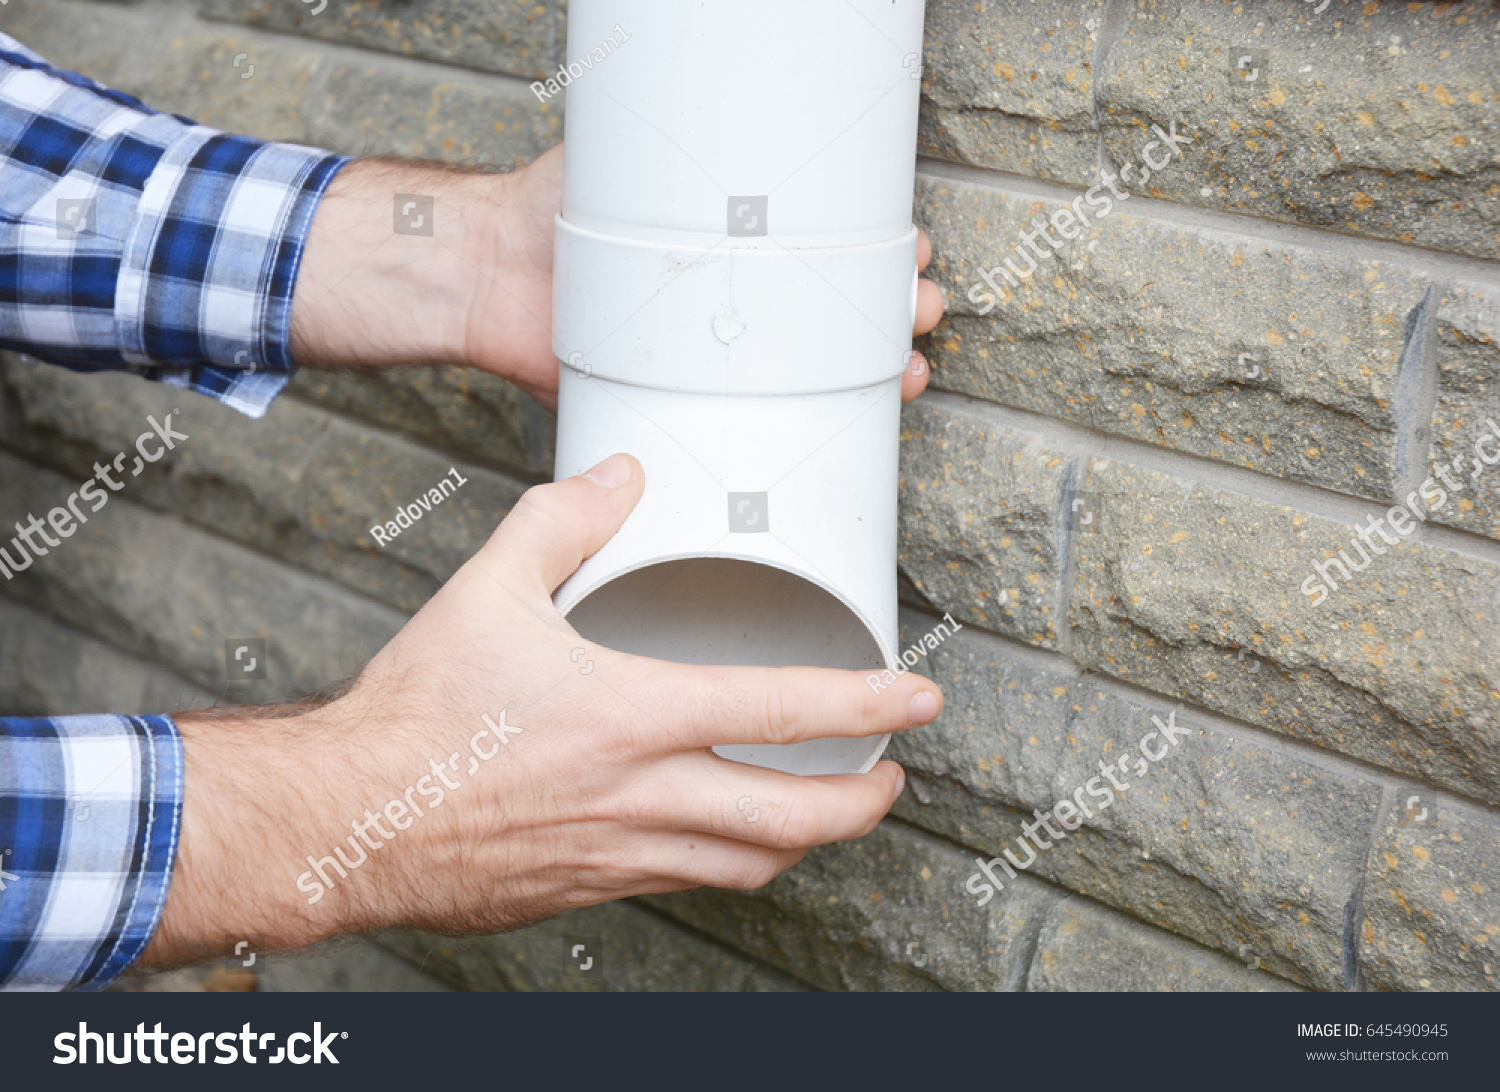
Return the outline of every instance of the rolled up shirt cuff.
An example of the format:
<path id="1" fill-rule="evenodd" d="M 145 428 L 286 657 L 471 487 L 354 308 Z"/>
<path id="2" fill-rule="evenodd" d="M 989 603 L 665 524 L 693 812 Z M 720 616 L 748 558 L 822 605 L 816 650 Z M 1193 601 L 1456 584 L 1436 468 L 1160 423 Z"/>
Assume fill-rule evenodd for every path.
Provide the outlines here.
<path id="1" fill-rule="evenodd" d="M 252 417 L 261 417 L 294 372 L 290 349 L 292 292 L 312 218 L 331 180 L 350 159 L 320 150 L 226 134 L 193 126 L 165 150 L 144 187 L 132 229 L 125 242 L 115 300 L 116 334 L 122 359 L 148 377 L 215 398 Z"/>
<path id="2" fill-rule="evenodd" d="M 160 921 L 170 882 L 179 832 L 183 794 L 183 756 L 175 722 L 164 716 L 82 716 L 0 719 L 0 923 L 0 988 L 15 990 L 98 989 L 113 980 L 141 955 Z"/>

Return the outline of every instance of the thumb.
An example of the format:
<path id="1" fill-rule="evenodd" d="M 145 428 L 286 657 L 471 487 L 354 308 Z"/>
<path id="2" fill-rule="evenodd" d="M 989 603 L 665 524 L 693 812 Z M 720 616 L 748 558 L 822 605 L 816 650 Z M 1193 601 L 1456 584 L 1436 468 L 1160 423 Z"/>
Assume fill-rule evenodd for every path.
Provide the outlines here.
<path id="1" fill-rule="evenodd" d="M 644 470 L 631 455 L 616 453 L 581 475 L 528 489 L 484 549 L 498 555 L 510 570 L 535 580 L 538 587 L 548 596 L 586 560 L 604 546 L 617 531 L 638 502 L 644 487 Z"/>

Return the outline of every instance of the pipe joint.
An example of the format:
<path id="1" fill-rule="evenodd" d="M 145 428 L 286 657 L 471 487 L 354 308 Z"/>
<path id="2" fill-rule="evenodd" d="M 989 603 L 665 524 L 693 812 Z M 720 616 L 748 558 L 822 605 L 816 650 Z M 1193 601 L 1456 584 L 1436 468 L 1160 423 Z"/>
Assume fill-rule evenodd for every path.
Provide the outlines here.
<path id="1" fill-rule="evenodd" d="M 749 248 L 656 243 L 603 234 L 575 226 L 558 216 L 555 255 L 554 351 L 560 361 L 582 375 L 669 391 L 738 395 L 812 394 L 865 387 L 901 376 L 909 362 L 915 303 L 917 229 L 887 241 L 854 246 Z"/>

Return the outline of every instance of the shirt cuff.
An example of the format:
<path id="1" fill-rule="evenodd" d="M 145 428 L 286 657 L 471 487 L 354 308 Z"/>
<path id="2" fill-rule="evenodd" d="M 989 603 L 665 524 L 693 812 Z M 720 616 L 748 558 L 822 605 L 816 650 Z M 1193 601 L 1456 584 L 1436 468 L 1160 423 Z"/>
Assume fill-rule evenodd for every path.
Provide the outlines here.
<path id="1" fill-rule="evenodd" d="M 0 934 L 0 988 L 11 990 L 97 989 L 113 980 L 141 955 L 156 929 L 166 900 L 177 845 L 183 794 L 183 760 L 179 731 L 168 716 L 86 716 L 80 717 L 0 719 Z"/>
<path id="2" fill-rule="evenodd" d="M 125 242 L 115 300 L 116 339 L 125 362 L 161 382 L 211 396 L 252 417 L 261 417 L 294 373 L 290 350 L 292 296 L 305 242 L 316 209 L 332 179 L 350 158 L 296 145 L 270 143 L 193 126 L 166 149 L 144 187 L 134 224 Z"/>

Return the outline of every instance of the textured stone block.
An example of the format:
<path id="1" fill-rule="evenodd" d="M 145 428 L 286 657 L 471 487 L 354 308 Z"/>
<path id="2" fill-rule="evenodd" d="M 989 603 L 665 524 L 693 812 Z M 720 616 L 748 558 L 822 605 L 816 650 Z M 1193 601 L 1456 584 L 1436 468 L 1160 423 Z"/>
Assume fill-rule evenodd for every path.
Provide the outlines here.
<path id="1" fill-rule="evenodd" d="M 449 992 L 451 988 L 406 960 L 364 938 L 348 937 L 306 949 L 269 955 L 259 954 L 252 974 L 255 993 L 345 993 L 352 992 L 407 993 Z M 242 979 L 240 974 L 226 970 L 219 961 L 201 965 L 145 975 L 128 973 L 106 988 L 106 992 L 221 992 L 230 983 L 226 980 Z"/>
<path id="2" fill-rule="evenodd" d="M 520 83 L 459 72 L 444 76 L 377 54 L 361 63 L 311 42 L 198 23 L 175 8 L 99 6 L 56 1 L 7 11 L 7 31 L 54 62 L 139 97 L 155 108 L 186 115 L 205 125 L 264 138 L 306 144 L 354 155 L 405 155 L 504 167 L 532 159 L 562 139 L 561 109 L 540 102 Z"/>
<path id="3" fill-rule="evenodd" d="M 197 0 L 200 11 L 209 18 L 240 22 L 246 25 L 520 77 L 535 78 L 556 68 L 554 56 L 565 42 L 565 7 L 552 0 L 488 0 L 484 4 L 465 0 L 379 0 L 372 2 L 327 1 L 321 5 L 312 0 Z"/>
<path id="4" fill-rule="evenodd" d="M 81 481 L 121 451 L 133 454 L 136 437 L 172 412 L 173 428 L 190 436 L 132 483 L 131 498 L 324 575 L 409 612 L 417 610 L 456 569 L 481 547 L 524 490 L 522 484 L 334 416 L 301 402 L 280 397 L 262 420 L 252 420 L 212 400 L 124 375 L 80 375 L 49 365 L 29 366 L 11 359 L 2 372 L 11 407 L 5 445 Z M 373 535 L 372 528 L 396 519 L 397 508 L 410 508 L 446 479 L 455 489 L 439 504 L 434 504 L 397 537 Z"/>
<path id="5" fill-rule="evenodd" d="M 1437 803 L 1419 788 L 1399 791 L 1395 809 L 1371 851 L 1363 904 L 1364 918 L 1358 939 L 1361 966 L 1367 985 L 1381 990 L 1500 990 L 1500 826 L 1493 815 Z"/>
<path id="6" fill-rule="evenodd" d="M 208 29 L 186 17 L 182 9 L 148 6 L 78 4 L 54 0 L 50 3 L 13 5 L 6 12 L 6 32 L 60 67 L 82 72 L 109 87 L 135 95 L 155 109 L 186 115 L 203 124 L 269 139 L 328 146 L 337 135 L 321 132 L 308 98 L 319 81 L 320 53 L 293 43 L 275 43 L 223 28 Z"/>
<path id="7" fill-rule="evenodd" d="M 238 702 L 284 700 L 309 694 L 351 675 L 398 631 L 406 616 L 251 551 L 140 507 L 123 491 L 95 513 L 80 503 L 89 520 L 7 584 L 7 593 L 37 610 L 140 657 L 168 664 L 183 678 Z M 0 527 L 65 504 L 82 483 L 0 452 Z M 264 638 L 266 660 L 263 680 L 227 682 L 226 641 Z"/>
<path id="8" fill-rule="evenodd" d="M 1053 907 L 1043 924 L 1027 984 L 1028 992 L 1156 991 L 1171 992 L 1269 992 L 1296 991 L 1296 987 L 1276 977 L 1255 970 L 1079 898 L 1066 898 Z"/>
<path id="9" fill-rule="evenodd" d="M 502 167 L 523 165 L 563 139 L 563 110 L 554 103 L 539 103 L 531 92 L 520 85 L 471 77 L 457 72 L 440 81 L 424 71 L 410 72 L 378 57 L 366 62 L 331 60 L 325 63 L 314 116 L 322 131 L 331 135 L 329 147 L 352 154 L 427 158 Z"/>
<path id="10" fill-rule="evenodd" d="M 550 479 L 556 439 L 556 417 L 528 395 L 497 376 L 473 368 L 451 367 L 382 368 L 368 373 L 301 370 L 288 391 L 295 396 L 331 408 L 381 428 L 397 431 L 437 449 L 531 479 Z"/>
<path id="11" fill-rule="evenodd" d="M 349 992 L 416 993 L 449 992 L 449 988 L 435 977 L 362 937 L 347 937 L 313 948 L 265 957 L 265 967 L 258 977 L 258 992 Z"/>
<path id="12" fill-rule="evenodd" d="M 1007 902 L 984 913 L 963 913 L 962 885 L 972 865 L 964 850 L 889 820 L 863 840 L 814 849 L 802 863 L 756 892 L 745 894 L 707 889 L 648 899 L 652 905 L 721 941 L 744 950 L 825 990 L 929 991 L 934 990 L 1013 991 L 1023 987 L 1027 957 L 1043 912 L 1058 896 L 1048 885 L 1021 880 Z"/>
<path id="13" fill-rule="evenodd" d="M 54 716 L 105 713 L 130 714 L 166 714 L 212 705 L 215 695 L 178 677 L 163 666 L 141 661 L 6 599 L 0 597 L 0 716 Z"/>
<path id="14" fill-rule="evenodd" d="M 1187 230 L 1129 215 L 1128 199 L 1100 216 L 1109 192 L 1096 195 L 1100 209 L 1078 202 L 1091 222 L 1081 228 L 1056 214 L 1074 214 L 1066 205 L 1017 197 L 989 187 L 923 177 L 918 184 L 917 215 L 934 239 L 936 273 L 949 309 L 927 344 L 935 386 L 1072 421 L 1122 436 L 1355 494 L 1384 497 L 1401 469 L 1395 406 L 1399 367 L 1417 328 L 1429 278 L 1413 270 L 1221 232 Z M 1035 233 L 1035 222 L 1045 222 L 1058 250 Z M 1038 258 L 1020 242 L 1023 229 L 1046 258 Z"/>
<path id="15" fill-rule="evenodd" d="M 1380 787 L 1208 728 L 1161 705 L 1141 706 L 1106 692 L 1089 679 L 1045 671 L 1013 659 L 995 639 L 961 632 L 932 653 L 929 674 L 945 689 L 945 711 L 935 724 L 896 736 L 888 753 L 908 770 L 909 788 L 896 808 L 899 816 L 995 858 L 1009 848 L 1019 866 L 1160 926 L 1318 989 L 1343 986 L 1342 941 L 1379 800 Z M 1012 896 L 1011 881 L 996 867 L 1005 888 L 981 907 L 982 888 L 959 897 L 952 918 L 992 916 Z M 1035 810 L 1046 814 L 1064 799 L 1075 802 L 1058 820 L 1083 824 L 1057 842 L 1037 825 Z M 1022 823 L 1027 822 L 1051 848 L 1024 841 Z M 1120 784 L 1111 789 L 1105 766 L 1114 767 Z M 906 628 L 918 631 L 925 620 L 908 616 Z M 1079 816 L 1078 796 L 1094 814 Z M 965 876 L 980 875 L 972 856 Z"/>
<path id="16" fill-rule="evenodd" d="M 1105 5 L 1097 0 L 1051 0 L 1041 5 L 1023 0 L 931 0 L 927 7 L 919 149 L 923 155 L 1088 186 L 1097 163 L 1097 138 L 1093 112 L 1093 62 Z"/>
<path id="17" fill-rule="evenodd" d="M 1486 468 L 1482 456 L 1494 457 L 1498 445 L 1488 440 L 1475 458 L 1475 445 L 1481 435 L 1500 431 L 1488 422 L 1500 422 L 1500 288 L 1457 280 L 1445 292 L 1436 316 L 1436 359 L 1439 375 L 1429 463 L 1450 466 L 1458 455 L 1466 460 L 1452 476 L 1465 484 L 1465 493 L 1431 517 L 1436 521 L 1500 539 L 1500 467 Z"/>
<path id="18" fill-rule="evenodd" d="M 1386 531 L 1397 545 L 1383 545 L 1380 533 L 1369 532 L 1369 550 L 1350 525 L 1140 468 L 1101 461 L 1094 463 L 1084 488 L 1096 533 L 1075 536 L 1076 575 L 1071 614 L 1076 657 L 1083 663 L 1134 683 L 1494 802 L 1500 802 L 1500 657 L 1496 646 L 1500 567 L 1437 546 L 1417 544 Z M 1330 591 L 1313 569 L 1316 564 L 1338 586 Z M 1388 510 L 1373 506 L 1363 526 L 1374 516 L 1386 519 Z"/>
<path id="19" fill-rule="evenodd" d="M 1106 153 L 1118 165 L 1140 161 L 1149 123 L 1175 123 L 1197 135 L 1181 160 L 1144 178 L 1138 172 L 1124 183 L 1135 190 L 1178 201 L 1485 257 L 1500 258 L 1500 9 L 1484 3 L 1336 5 L 1318 13 L 1305 4 L 1226 4 L 1210 0 L 1143 0 L 1098 73 L 1097 94 Z"/>
<path id="20" fill-rule="evenodd" d="M 1060 577 L 1065 565 L 1059 554 L 1062 538 L 1061 514 L 1075 462 L 1050 450 L 1038 436 L 993 425 L 980 416 L 951 407 L 917 403 L 904 409 L 901 457 L 899 563 L 907 578 L 932 604 L 962 620 L 1045 647 L 1055 647 Z"/>
<path id="21" fill-rule="evenodd" d="M 458 938 L 411 932 L 381 934 L 380 943 L 462 990 L 511 992 L 662 991 L 725 992 L 780 992 L 807 989 L 795 979 L 761 963 L 702 939 L 659 915 L 626 901 L 573 911 L 515 932 L 490 936 Z M 585 946 L 575 957 L 573 949 L 578 943 Z"/>

